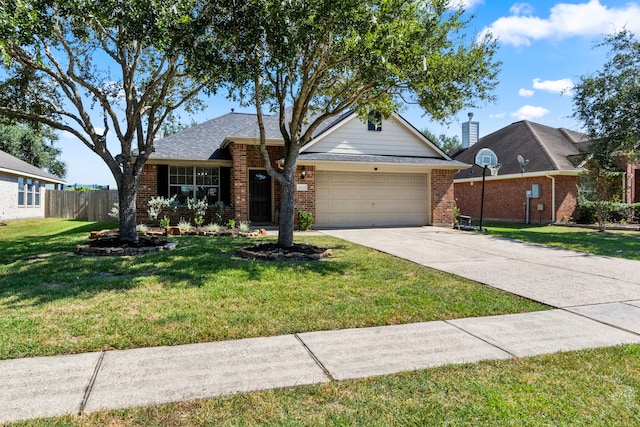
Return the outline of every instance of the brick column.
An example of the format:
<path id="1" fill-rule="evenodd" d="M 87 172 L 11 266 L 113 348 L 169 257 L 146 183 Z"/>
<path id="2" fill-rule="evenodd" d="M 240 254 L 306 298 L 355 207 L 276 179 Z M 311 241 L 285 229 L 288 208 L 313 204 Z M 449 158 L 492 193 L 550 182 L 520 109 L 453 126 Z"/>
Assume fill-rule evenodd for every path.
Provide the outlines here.
<path id="1" fill-rule="evenodd" d="M 233 143 L 230 147 L 232 157 L 231 182 L 231 198 L 233 206 L 233 216 L 236 221 L 248 221 L 248 176 L 247 153 L 247 145 Z"/>
<path id="2" fill-rule="evenodd" d="M 431 205 L 432 213 L 431 217 L 432 225 L 450 226 L 453 222 L 453 209 L 454 195 L 453 174 L 453 170 L 431 170 Z"/>

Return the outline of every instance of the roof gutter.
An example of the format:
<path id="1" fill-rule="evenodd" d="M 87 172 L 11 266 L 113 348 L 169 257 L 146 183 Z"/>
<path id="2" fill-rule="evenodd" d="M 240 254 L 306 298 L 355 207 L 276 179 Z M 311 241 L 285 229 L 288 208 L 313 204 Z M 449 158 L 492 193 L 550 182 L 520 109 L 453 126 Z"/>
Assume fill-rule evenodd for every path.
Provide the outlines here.
<path id="1" fill-rule="evenodd" d="M 1 168 L 0 166 L 0 172 L 8 173 L 9 174 L 19 176 L 23 176 L 28 178 L 32 178 L 51 183 L 62 184 L 66 184 L 66 181 L 59 179 L 55 179 L 34 174 L 13 169 Z"/>
<path id="2" fill-rule="evenodd" d="M 584 173 L 585 169 L 572 169 L 570 170 L 544 171 L 540 172 L 530 172 L 491 176 L 486 176 L 486 181 L 495 180 L 502 180 L 526 178 L 530 178 L 554 176 L 578 176 Z M 482 181 L 482 176 L 478 177 L 453 179 L 455 183 L 461 183 L 478 182 Z"/>

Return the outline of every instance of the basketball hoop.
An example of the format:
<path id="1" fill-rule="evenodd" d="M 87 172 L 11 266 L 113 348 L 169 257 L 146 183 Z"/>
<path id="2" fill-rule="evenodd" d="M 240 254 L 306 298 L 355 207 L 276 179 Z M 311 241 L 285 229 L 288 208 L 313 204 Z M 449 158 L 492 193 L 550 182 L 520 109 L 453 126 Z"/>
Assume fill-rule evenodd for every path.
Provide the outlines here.
<path id="1" fill-rule="evenodd" d="M 487 166 L 491 173 L 491 176 L 497 176 L 498 174 L 499 169 L 501 168 L 501 164 L 497 163 L 499 164 Z"/>

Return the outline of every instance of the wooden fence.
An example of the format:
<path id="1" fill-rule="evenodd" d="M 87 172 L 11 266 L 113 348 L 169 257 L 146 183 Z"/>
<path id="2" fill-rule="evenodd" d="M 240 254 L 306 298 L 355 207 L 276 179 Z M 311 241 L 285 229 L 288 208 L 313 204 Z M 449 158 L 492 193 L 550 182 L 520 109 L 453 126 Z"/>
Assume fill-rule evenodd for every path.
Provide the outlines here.
<path id="1" fill-rule="evenodd" d="M 45 198 L 45 217 L 58 218 L 84 219 L 90 221 L 110 221 L 115 219 L 108 216 L 112 208 L 113 204 L 118 202 L 118 194 L 117 190 L 68 191 L 60 190 L 47 190 Z"/>

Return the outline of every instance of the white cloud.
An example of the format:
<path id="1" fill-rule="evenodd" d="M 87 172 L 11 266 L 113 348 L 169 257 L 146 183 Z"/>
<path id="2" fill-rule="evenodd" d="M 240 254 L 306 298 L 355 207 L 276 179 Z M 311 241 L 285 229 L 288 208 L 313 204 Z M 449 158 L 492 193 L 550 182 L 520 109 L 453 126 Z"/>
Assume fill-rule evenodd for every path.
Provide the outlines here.
<path id="1" fill-rule="evenodd" d="M 599 0 L 591 0 L 586 3 L 575 4 L 561 3 L 557 4 L 551 8 L 548 18 L 537 17 L 529 14 L 532 10 L 521 4 L 512 7 L 512 16 L 500 18 L 484 29 L 480 34 L 481 38 L 486 32 L 490 32 L 503 43 L 515 46 L 529 46 L 534 41 L 544 39 L 560 40 L 572 37 L 590 37 L 599 36 L 626 28 L 633 32 L 640 33 L 640 5 L 633 3 L 629 3 L 621 7 L 609 7 L 601 4 Z"/>
<path id="2" fill-rule="evenodd" d="M 533 14 L 534 10 L 533 6 L 527 3 L 517 3 L 512 6 L 511 5 L 510 12 L 514 15 L 529 15 Z"/>
<path id="3" fill-rule="evenodd" d="M 511 116 L 516 118 L 520 120 L 533 120 L 538 119 L 544 116 L 550 111 L 542 107 L 537 106 L 525 105 L 516 111 L 510 114 Z"/>
<path id="4" fill-rule="evenodd" d="M 480 4 L 484 2 L 484 0 L 454 0 L 450 2 L 450 6 L 457 7 L 462 7 L 466 10 L 468 10 L 478 4 Z"/>
<path id="5" fill-rule="evenodd" d="M 574 85 L 573 81 L 569 78 L 566 78 L 558 80 L 547 80 L 543 81 L 536 77 L 533 81 L 533 85 L 534 89 L 546 91 L 556 93 L 566 94 L 570 95 Z"/>
<path id="6" fill-rule="evenodd" d="M 526 97 L 530 97 L 534 95 L 535 91 L 523 88 L 521 88 L 518 93 L 520 95 L 518 96 Z"/>
<path id="7" fill-rule="evenodd" d="M 504 118 L 506 114 L 503 112 L 499 113 L 493 114 L 489 114 L 489 117 L 493 119 L 499 119 Z"/>

